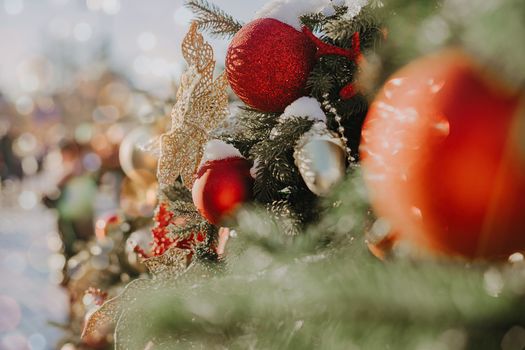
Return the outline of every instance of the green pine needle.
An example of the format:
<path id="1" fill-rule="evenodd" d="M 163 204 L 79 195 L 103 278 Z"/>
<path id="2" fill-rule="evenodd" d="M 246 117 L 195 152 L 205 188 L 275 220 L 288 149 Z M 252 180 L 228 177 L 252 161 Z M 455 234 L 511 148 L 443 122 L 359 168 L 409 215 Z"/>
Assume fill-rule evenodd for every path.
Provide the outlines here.
<path id="1" fill-rule="evenodd" d="M 215 5 L 205 0 L 188 0 L 184 5 L 193 11 L 196 16 L 195 20 L 197 23 L 200 29 L 208 31 L 211 34 L 218 37 L 231 37 L 244 25 L 239 21 L 238 21 Z"/>

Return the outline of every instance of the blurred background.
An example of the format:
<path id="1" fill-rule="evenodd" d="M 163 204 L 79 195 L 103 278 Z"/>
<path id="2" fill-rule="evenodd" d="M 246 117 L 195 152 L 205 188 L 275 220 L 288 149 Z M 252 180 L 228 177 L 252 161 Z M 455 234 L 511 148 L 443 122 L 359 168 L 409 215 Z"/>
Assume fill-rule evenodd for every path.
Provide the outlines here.
<path id="1" fill-rule="evenodd" d="M 75 315 L 84 313 L 96 293 L 87 298 L 81 293 L 92 284 L 100 284 L 99 278 L 125 280 L 131 273 L 140 273 L 140 268 L 127 271 L 113 261 L 115 239 L 105 240 L 107 226 L 115 222 L 131 233 L 134 220 L 151 217 L 155 202 L 155 182 L 151 175 L 156 162 L 135 147 L 159 134 L 166 125 L 178 78 L 184 67 L 179 46 L 191 19 L 191 12 L 184 8 L 181 0 L 0 0 L 0 330 L 0 350 L 76 349 L 85 347 L 67 339 L 77 339 L 80 325 L 75 324 Z M 216 4 L 240 20 L 249 20 L 264 1 L 216 0 Z M 220 66 L 223 61 L 227 41 L 212 40 Z M 129 146 L 119 158 L 119 146 L 124 140 Z M 115 215 L 119 207 L 123 208 L 123 214 Z M 95 342 L 88 347 L 103 346 Z"/>

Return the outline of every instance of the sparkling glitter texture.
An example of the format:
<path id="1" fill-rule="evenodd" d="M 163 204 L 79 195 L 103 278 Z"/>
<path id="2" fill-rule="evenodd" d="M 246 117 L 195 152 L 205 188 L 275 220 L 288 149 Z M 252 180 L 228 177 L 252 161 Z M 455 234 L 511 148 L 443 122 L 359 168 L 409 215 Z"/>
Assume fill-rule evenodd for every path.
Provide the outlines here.
<path id="1" fill-rule="evenodd" d="M 161 155 L 159 161 L 157 174 L 160 185 L 172 185 L 180 174 L 185 185 L 191 190 L 193 178 L 203 155 L 203 146 L 208 140 L 208 133 L 215 128 L 228 115 L 227 81 L 223 73 L 214 81 L 213 76 L 215 65 L 212 48 L 197 31 L 197 25 L 193 23 L 182 44 L 183 55 L 189 66 L 188 70 L 183 74 L 177 96 L 177 101 L 171 113 L 172 125 L 169 132 L 161 136 Z"/>
<path id="2" fill-rule="evenodd" d="M 308 76 L 315 63 L 316 46 L 303 33 L 286 24 L 272 18 L 261 18 L 253 21 L 244 26 L 234 37 L 229 46 L 226 58 L 226 67 L 228 80 L 233 90 L 241 100 L 251 107 L 267 112 L 281 112 L 287 106 L 298 98 L 305 95 L 305 87 Z"/>

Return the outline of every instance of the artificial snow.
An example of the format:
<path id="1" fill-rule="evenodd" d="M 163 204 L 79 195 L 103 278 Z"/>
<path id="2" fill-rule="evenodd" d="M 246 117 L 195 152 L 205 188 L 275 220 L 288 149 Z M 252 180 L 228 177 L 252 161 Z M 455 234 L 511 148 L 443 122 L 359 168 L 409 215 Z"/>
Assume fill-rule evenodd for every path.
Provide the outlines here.
<path id="1" fill-rule="evenodd" d="M 255 18 L 274 18 L 293 27 L 298 30 L 301 30 L 301 23 L 299 18 L 306 14 L 323 12 L 327 9 L 333 11 L 333 7 L 330 0 L 274 0 L 269 2 L 258 11 Z"/>
<path id="2" fill-rule="evenodd" d="M 220 140 L 215 139 L 207 142 L 204 148 L 204 152 L 201 164 L 203 164 L 209 161 L 212 161 L 235 157 L 238 158 L 243 158 L 240 152 L 233 146 L 225 142 Z"/>
<path id="3" fill-rule="evenodd" d="M 344 17 L 350 19 L 356 16 L 360 13 L 362 8 L 368 5 L 369 1 L 370 0 L 335 0 L 331 1 L 333 2 L 335 6 L 345 6 L 347 7 L 347 11 Z M 341 5 L 337 4 L 339 3 L 343 3 Z"/>
<path id="4" fill-rule="evenodd" d="M 283 114 L 278 118 L 281 123 L 293 117 L 305 117 L 314 121 L 326 122 L 326 116 L 321 107 L 321 105 L 315 98 L 311 97 L 301 97 L 286 107 Z"/>
<path id="5" fill-rule="evenodd" d="M 271 0 L 256 13 L 255 18 L 272 18 L 278 20 L 291 26 L 298 30 L 301 30 L 301 26 L 300 17 L 304 15 L 320 13 L 326 16 L 331 16 L 336 13 L 334 6 L 348 6 L 348 16 L 353 17 L 358 14 L 363 6 L 367 5 L 368 0 Z"/>

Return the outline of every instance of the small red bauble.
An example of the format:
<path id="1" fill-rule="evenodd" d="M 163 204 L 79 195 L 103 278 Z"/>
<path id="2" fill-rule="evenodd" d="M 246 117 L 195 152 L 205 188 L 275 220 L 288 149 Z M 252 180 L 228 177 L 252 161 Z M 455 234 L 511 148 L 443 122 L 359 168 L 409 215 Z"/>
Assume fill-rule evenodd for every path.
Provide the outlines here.
<path id="1" fill-rule="evenodd" d="M 298 98 L 305 95 L 305 87 L 308 76 L 314 65 L 315 61 L 316 48 L 306 35 L 290 26 L 277 20 L 269 18 L 261 18 L 253 21 L 244 26 L 237 32 L 229 46 L 226 57 L 226 68 L 228 80 L 233 90 L 241 100 L 249 106 L 265 112 L 281 112 L 292 102 Z"/>
<path id="2" fill-rule="evenodd" d="M 393 230 L 401 233 L 404 238 L 437 252 L 468 257 L 497 258 L 525 249 L 525 152 L 519 134 L 523 132 L 524 115 L 519 94 L 508 90 L 489 77 L 465 54 L 458 50 L 450 50 L 416 60 L 395 74 L 387 82 L 371 107 L 364 126 L 361 150 L 364 175 L 370 191 L 372 205 L 378 215 L 388 220 Z"/>
<path id="3" fill-rule="evenodd" d="M 197 178 L 193 185 L 192 192 L 193 202 L 203 217 L 213 224 L 218 224 L 229 215 L 242 203 L 252 198 L 253 184 L 254 181 L 250 173 L 251 163 L 247 160 L 240 157 L 231 157 L 229 158 L 209 161 L 203 164 L 197 173 Z"/>

